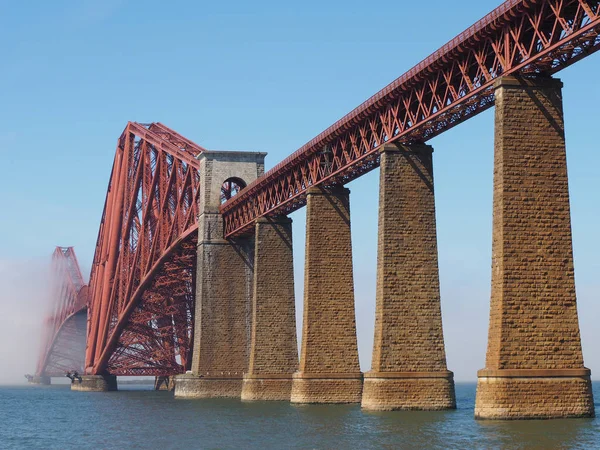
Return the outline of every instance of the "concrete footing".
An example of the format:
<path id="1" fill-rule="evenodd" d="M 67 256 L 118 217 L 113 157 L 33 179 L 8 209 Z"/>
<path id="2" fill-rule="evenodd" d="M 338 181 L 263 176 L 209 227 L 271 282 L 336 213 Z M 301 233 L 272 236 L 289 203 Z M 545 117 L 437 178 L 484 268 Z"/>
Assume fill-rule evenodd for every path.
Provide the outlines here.
<path id="1" fill-rule="evenodd" d="M 247 375 L 244 378 L 241 399 L 244 401 L 289 401 L 292 387 L 292 378 L 288 374 L 280 376 L 257 375 L 255 378 Z"/>
<path id="2" fill-rule="evenodd" d="M 220 377 L 211 377 L 199 376 L 191 374 L 184 374 L 175 377 L 175 385 L 174 396 L 180 398 L 240 398 L 243 380 L 241 377 L 234 378 Z"/>
<path id="3" fill-rule="evenodd" d="M 50 385 L 51 383 L 51 378 L 48 376 L 33 376 L 28 382 L 29 384 L 40 385 Z"/>
<path id="4" fill-rule="evenodd" d="M 71 386 L 71 390 L 76 391 L 101 392 L 117 391 L 117 377 L 114 375 L 84 375 L 73 380 Z"/>
<path id="5" fill-rule="evenodd" d="M 338 404 L 347 403 L 360 403 L 362 397 L 363 381 L 362 373 L 354 374 L 320 374 L 313 377 L 306 374 L 294 374 L 291 396 L 291 402 L 300 404 L 323 403 L 334 403 Z"/>
<path id="6" fill-rule="evenodd" d="M 368 372 L 364 374 L 365 378 L 363 387 L 362 408 L 366 410 L 381 411 L 406 410 L 437 410 L 456 409 L 456 403 L 453 378 L 453 372 L 432 372 L 382 373 Z"/>
<path id="7" fill-rule="evenodd" d="M 482 370 L 478 372 L 477 397 L 475 408 L 475 419 L 500 419 L 504 420 L 523 419 L 581 418 L 594 417 L 594 409 L 590 370 L 567 369 L 563 370 Z"/>
<path id="8" fill-rule="evenodd" d="M 172 376 L 157 376 L 155 378 L 154 389 L 158 391 L 174 391 L 175 387 L 175 378 Z"/>

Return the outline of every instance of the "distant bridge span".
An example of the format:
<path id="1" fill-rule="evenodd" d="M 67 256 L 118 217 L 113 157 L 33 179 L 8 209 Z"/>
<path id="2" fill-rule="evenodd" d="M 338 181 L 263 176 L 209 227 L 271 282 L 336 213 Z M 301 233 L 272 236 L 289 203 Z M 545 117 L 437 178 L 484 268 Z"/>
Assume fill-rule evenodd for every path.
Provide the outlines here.
<path id="1" fill-rule="evenodd" d="M 76 371 L 83 374 L 84 368 L 84 354 L 86 342 L 88 287 L 84 282 L 76 256 L 72 247 L 57 247 L 52 257 L 51 274 L 51 290 L 52 294 L 49 312 L 44 321 L 42 346 L 35 376 L 41 379 L 49 377 L 64 377 L 66 373 Z"/>

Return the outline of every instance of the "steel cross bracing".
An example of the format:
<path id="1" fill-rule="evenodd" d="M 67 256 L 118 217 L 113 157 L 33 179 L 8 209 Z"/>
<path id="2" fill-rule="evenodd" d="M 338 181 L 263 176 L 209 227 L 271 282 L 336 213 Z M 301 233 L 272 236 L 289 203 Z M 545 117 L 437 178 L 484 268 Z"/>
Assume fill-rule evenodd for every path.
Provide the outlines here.
<path id="1" fill-rule="evenodd" d="M 377 167 L 379 163 L 378 149 L 385 143 L 423 142 L 492 106 L 494 102 L 493 83 L 498 77 L 511 74 L 527 76 L 549 76 L 600 48 L 600 0 L 509 0 L 313 139 L 222 206 L 226 236 L 231 237 L 249 231 L 258 217 L 266 215 L 287 214 L 303 206 L 306 201 L 305 192 L 309 186 L 342 185 Z"/>
<path id="2" fill-rule="evenodd" d="M 88 343 L 86 351 L 86 372 L 94 374 L 108 373 L 118 375 L 170 375 L 184 372 L 190 365 L 195 284 L 195 256 L 198 207 L 199 163 L 195 156 L 206 150 L 159 123 L 142 125 L 131 121 L 119 138 L 95 252 L 90 281 L 90 302 Z"/>
<path id="3" fill-rule="evenodd" d="M 52 257 L 51 270 L 51 299 L 50 310 L 44 321 L 44 326 L 41 351 L 36 370 L 36 376 L 64 376 L 66 372 L 75 370 L 82 372 L 84 365 L 84 360 L 86 333 L 86 312 L 88 296 L 88 289 L 84 282 L 73 247 L 56 247 Z"/>

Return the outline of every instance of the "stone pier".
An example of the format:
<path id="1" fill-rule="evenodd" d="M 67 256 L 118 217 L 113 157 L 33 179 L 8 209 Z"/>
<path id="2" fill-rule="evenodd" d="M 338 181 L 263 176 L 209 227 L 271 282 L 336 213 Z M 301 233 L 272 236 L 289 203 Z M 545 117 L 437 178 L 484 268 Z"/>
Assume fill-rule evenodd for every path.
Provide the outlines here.
<path id="1" fill-rule="evenodd" d="M 154 384 L 154 389 L 158 391 L 174 391 L 175 387 L 175 376 L 156 376 Z"/>
<path id="2" fill-rule="evenodd" d="M 175 396 L 203 398 L 214 397 L 229 397 L 240 398 L 242 389 L 243 375 L 248 369 L 251 326 L 251 309 L 254 247 L 252 238 L 244 238 L 233 241 L 224 239 L 223 221 L 218 209 L 222 201 L 224 181 L 231 180 L 242 186 L 253 181 L 264 172 L 264 153 L 207 151 L 199 155 L 200 165 L 200 187 L 196 290 L 196 305 L 192 373 L 176 376 Z"/>
<path id="3" fill-rule="evenodd" d="M 42 376 L 33 376 L 27 380 L 29 384 L 42 385 L 51 385 L 51 377 L 44 375 L 40 375 Z"/>
<path id="4" fill-rule="evenodd" d="M 381 149 L 376 315 L 372 370 L 365 373 L 362 408 L 372 410 L 437 410 L 456 408 L 452 371 L 447 371 L 441 313 L 433 176 L 432 147 L 422 144 L 399 146 L 388 144 Z"/>
<path id="5" fill-rule="evenodd" d="M 562 102 L 561 81 L 549 78 L 525 79 L 506 77 L 496 82 L 494 198 L 493 212 L 492 285 L 488 345 L 485 369 L 479 371 L 475 411 L 475 417 L 481 419 L 516 419 L 590 417 L 595 415 L 589 370 L 584 367 L 577 314 Z"/>
<path id="6" fill-rule="evenodd" d="M 76 391 L 101 392 L 112 391 L 117 391 L 117 377 L 114 375 L 84 375 L 73 379 L 71 385 L 71 390 Z"/>
<path id="7" fill-rule="evenodd" d="M 362 376 L 359 365 L 356 332 L 350 219 L 349 190 L 341 187 L 328 189 L 314 187 L 307 190 L 306 241 L 303 328 L 299 371 L 294 374 L 291 398 L 292 403 L 360 403 L 362 390 Z"/>
<path id="8" fill-rule="evenodd" d="M 251 342 L 249 368 L 244 378 L 241 400 L 290 400 L 293 373 L 298 369 L 298 356 L 296 332 L 292 238 L 292 221 L 286 217 L 258 218 L 255 228 L 255 248 Z"/>

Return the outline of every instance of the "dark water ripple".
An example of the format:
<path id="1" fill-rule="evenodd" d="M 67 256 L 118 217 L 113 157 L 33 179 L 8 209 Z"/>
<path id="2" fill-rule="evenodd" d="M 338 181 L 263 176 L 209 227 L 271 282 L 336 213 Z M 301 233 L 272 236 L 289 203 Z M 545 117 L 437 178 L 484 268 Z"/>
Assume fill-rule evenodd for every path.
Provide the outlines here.
<path id="1" fill-rule="evenodd" d="M 170 393 L 139 390 L 120 391 L 113 393 L 93 393 L 71 392 L 68 386 L 30 387 L 0 387 L 0 449 L 226 449 L 230 448 L 291 449 L 530 449 L 600 449 L 600 419 L 555 420 L 549 421 L 475 421 L 473 415 L 475 384 L 457 384 L 458 410 L 446 412 L 417 412 L 365 413 L 357 406 L 328 406 L 324 405 L 294 406 L 287 403 L 244 403 L 237 400 L 175 400 Z M 594 389 L 596 399 L 600 399 L 600 389 Z M 600 414 L 600 405 L 597 401 L 596 408 Z"/>

